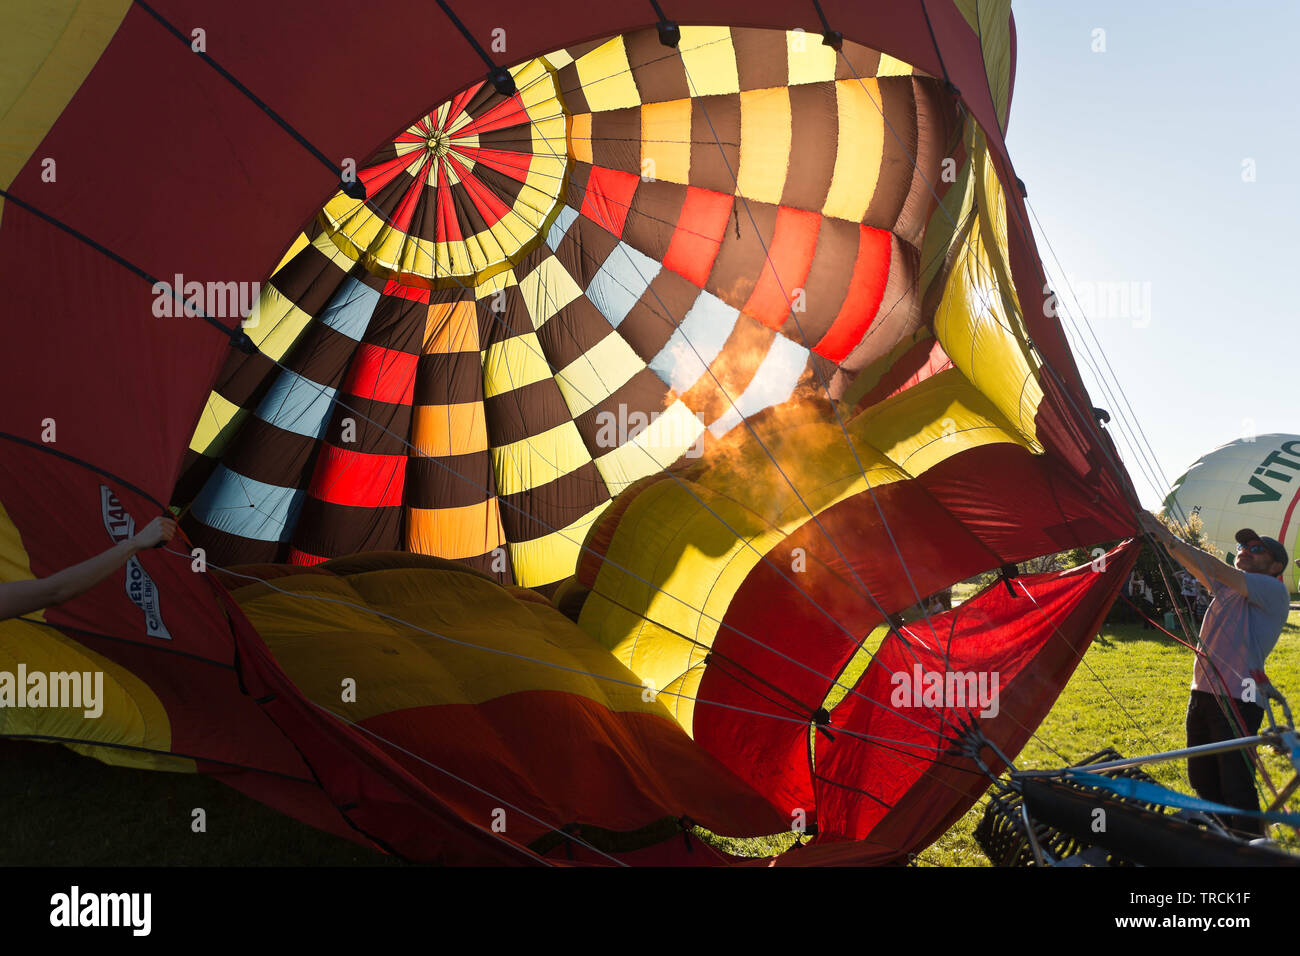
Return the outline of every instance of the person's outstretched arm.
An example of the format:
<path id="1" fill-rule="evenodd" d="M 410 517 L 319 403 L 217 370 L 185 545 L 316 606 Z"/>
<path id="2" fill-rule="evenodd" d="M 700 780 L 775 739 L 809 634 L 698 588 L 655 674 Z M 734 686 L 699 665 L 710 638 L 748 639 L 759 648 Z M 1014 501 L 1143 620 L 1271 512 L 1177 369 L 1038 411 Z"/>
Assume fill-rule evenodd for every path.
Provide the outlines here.
<path id="1" fill-rule="evenodd" d="M 159 516 L 132 537 L 115 545 L 96 556 L 43 578 L 0 583 L 0 621 L 65 602 L 88 590 L 126 563 L 129 558 L 141 551 L 170 540 L 176 529 L 176 522 L 171 517 Z"/>
<path id="2" fill-rule="evenodd" d="M 1148 512 L 1142 512 L 1139 517 L 1143 530 L 1150 532 L 1164 545 L 1172 557 L 1199 581 L 1212 591 L 1215 582 L 1229 587 L 1244 597 L 1249 597 L 1247 582 L 1244 572 L 1179 539 L 1162 523 Z"/>

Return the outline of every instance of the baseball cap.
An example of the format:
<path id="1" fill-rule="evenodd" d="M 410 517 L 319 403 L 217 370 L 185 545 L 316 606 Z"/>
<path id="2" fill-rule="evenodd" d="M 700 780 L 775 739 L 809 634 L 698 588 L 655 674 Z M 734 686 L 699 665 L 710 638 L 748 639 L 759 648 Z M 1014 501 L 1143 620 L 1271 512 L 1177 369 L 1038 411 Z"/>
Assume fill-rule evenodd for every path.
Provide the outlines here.
<path id="1" fill-rule="evenodd" d="M 1245 528 L 1235 533 L 1235 540 L 1242 546 L 1258 540 L 1265 548 L 1274 560 L 1285 564 L 1289 562 L 1289 556 L 1283 545 L 1274 538 L 1258 535 L 1253 529 Z"/>

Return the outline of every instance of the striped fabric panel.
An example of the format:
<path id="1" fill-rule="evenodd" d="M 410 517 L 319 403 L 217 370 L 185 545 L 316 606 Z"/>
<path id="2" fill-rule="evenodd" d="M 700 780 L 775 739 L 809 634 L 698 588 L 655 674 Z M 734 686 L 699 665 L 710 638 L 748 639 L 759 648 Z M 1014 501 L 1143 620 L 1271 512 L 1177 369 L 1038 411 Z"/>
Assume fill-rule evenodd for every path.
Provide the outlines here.
<path id="1" fill-rule="evenodd" d="M 491 462 L 483 386 L 480 310 L 497 293 L 517 295 L 517 289 L 498 281 L 485 301 L 445 292 L 429 305 L 421 346 L 420 386 L 415 401 L 410 443 L 415 447 L 408 475 L 406 550 L 460 560 L 471 560 L 503 581 L 508 581 L 510 569 Z"/>

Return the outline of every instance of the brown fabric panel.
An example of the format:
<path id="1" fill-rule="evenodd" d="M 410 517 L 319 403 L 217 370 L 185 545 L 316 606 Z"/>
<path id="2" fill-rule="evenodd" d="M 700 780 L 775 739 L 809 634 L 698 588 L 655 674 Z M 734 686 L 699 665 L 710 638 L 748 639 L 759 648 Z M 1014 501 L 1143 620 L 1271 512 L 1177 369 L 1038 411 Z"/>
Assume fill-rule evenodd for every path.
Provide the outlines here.
<path id="1" fill-rule="evenodd" d="M 198 520 L 189 512 L 178 522 L 192 546 L 204 548 L 206 560 L 209 564 L 227 567 L 234 565 L 252 563 L 277 563 L 287 560 L 289 547 L 287 543 L 261 541 L 231 534 L 206 525 Z"/>
<path id="2" fill-rule="evenodd" d="M 477 301 L 476 306 L 479 324 L 479 337 L 480 347 L 485 350 L 492 345 L 533 331 L 533 320 L 517 284 L 500 289 L 502 295 L 498 301 L 498 293 L 494 292 Z M 499 300 L 503 306 L 499 312 L 494 306 Z"/>
<path id="3" fill-rule="evenodd" d="M 701 97 L 692 100 L 692 141 L 690 165 L 691 185 L 729 194 L 734 194 L 739 166 L 740 142 L 740 99 L 736 93 Z"/>
<path id="4" fill-rule="evenodd" d="M 546 322 L 537 332 L 543 352 L 552 368 L 556 370 L 564 369 L 609 335 L 615 333 L 608 321 L 585 296 L 579 296 Z"/>
<path id="5" fill-rule="evenodd" d="M 376 167 L 387 163 L 397 158 L 397 143 L 393 140 L 386 143 L 366 160 L 364 168 Z M 407 132 L 403 129 L 403 133 Z"/>
<path id="6" fill-rule="evenodd" d="M 554 253 L 556 257 L 582 290 L 586 288 L 617 245 L 618 240 L 607 230 L 580 215 L 570 226 Z"/>
<path id="7" fill-rule="evenodd" d="M 395 175 L 388 183 L 376 192 L 368 194 L 366 205 L 373 211 L 378 211 L 386 219 L 391 219 L 395 211 L 405 196 L 414 188 L 419 188 L 417 179 L 405 170 Z M 419 152 L 406 155 L 407 162 L 413 162 L 420 156 Z M 424 170 L 427 174 L 427 165 Z"/>
<path id="8" fill-rule="evenodd" d="M 404 509 L 400 506 L 384 507 L 360 507 L 326 502 L 307 495 L 291 539 L 293 546 L 309 554 L 329 558 L 364 552 L 399 550 L 403 548 Z"/>
<path id="9" fill-rule="evenodd" d="M 541 434 L 570 420 L 572 416 L 558 386 L 552 377 L 488 398 L 484 400 L 486 425 L 491 447 L 502 446 Z"/>
<path id="10" fill-rule="evenodd" d="M 690 94 L 689 84 L 681 58 L 677 51 L 663 46 L 659 41 L 657 29 L 643 29 L 625 35 L 624 39 L 628 60 L 632 67 L 634 81 L 643 104 L 663 102 L 688 98 Z"/>
<path id="11" fill-rule="evenodd" d="M 713 422 L 732 406 L 752 380 L 759 366 L 767 354 L 777 332 L 742 314 L 738 318 L 725 344 L 706 372 L 681 397 L 682 402 L 705 422 Z"/>
<path id="12" fill-rule="evenodd" d="M 592 162 L 596 166 L 640 174 L 641 138 L 641 111 L 639 106 L 595 113 L 592 117 Z"/>
<path id="13" fill-rule="evenodd" d="M 935 192 L 942 196 L 951 185 L 941 180 L 941 163 L 956 132 L 958 121 L 951 98 L 937 80 L 915 78 L 911 80 L 916 111 L 917 135 L 916 167 L 922 175 L 915 175 L 901 212 L 896 233 L 919 248 L 923 243 L 924 231 L 936 204 Z"/>
<path id="14" fill-rule="evenodd" d="M 481 353 L 477 351 L 421 355 L 418 361 L 413 404 L 425 405 L 459 404 L 480 400 L 483 392 L 482 378 L 483 374 Z"/>
<path id="15" fill-rule="evenodd" d="M 487 221 L 471 193 L 462 181 L 454 184 L 450 187 L 453 207 L 461 230 L 462 236 L 468 238 L 484 231 L 488 228 Z"/>
<path id="16" fill-rule="evenodd" d="M 437 236 L 437 226 L 439 218 L 439 193 L 436 185 L 428 183 L 428 168 L 426 167 L 423 181 L 419 187 L 419 195 L 409 223 L 407 227 L 407 235 L 435 242 Z"/>
<path id="17" fill-rule="evenodd" d="M 363 339 L 366 343 L 415 355 L 421 354 L 429 305 L 422 302 L 397 296 L 381 295 Z"/>
<path id="18" fill-rule="evenodd" d="M 472 117 L 479 117 L 504 99 L 490 82 L 483 82 L 466 103 L 463 110 Z"/>
<path id="19" fill-rule="evenodd" d="M 746 203 L 737 202 L 733 215 L 733 223 L 725 230 L 719 252 L 705 285 L 706 289 L 737 309 L 744 307 L 760 277 L 773 241 L 778 208 L 770 204 L 750 200 Z"/>
<path id="20" fill-rule="evenodd" d="M 883 112 L 888 121 L 883 131 L 883 153 L 877 185 L 863 221 L 867 225 L 893 232 L 901 226 L 899 222 L 915 173 L 914 161 L 917 145 L 916 105 L 912 93 L 912 79 L 908 77 L 883 77 L 878 81 Z M 918 238 L 909 232 L 908 241 L 915 243 Z"/>
<path id="21" fill-rule="evenodd" d="M 309 315 L 317 315 L 325 306 L 334 293 L 347 277 L 347 273 L 328 258 L 316 247 L 309 244 L 293 257 L 271 280 L 272 284 L 279 292 Z"/>
<path id="22" fill-rule="evenodd" d="M 524 123 L 478 133 L 478 143 L 482 148 L 529 154 L 533 153 L 533 143 L 531 126 Z M 545 151 L 542 155 L 550 155 Z M 453 139 L 453 145 L 458 141 Z"/>
<path id="23" fill-rule="evenodd" d="M 513 569 L 509 557 L 509 548 L 502 549 L 505 556 L 503 562 L 498 556 L 493 554 L 494 548 L 482 555 L 457 559 L 455 563 L 463 565 L 485 574 L 502 584 L 510 584 L 514 583 Z M 505 568 L 502 572 L 495 571 L 493 567 L 494 563 Z"/>
<path id="24" fill-rule="evenodd" d="M 249 416 L 221 460 L 223 464 L 238 475 L 280 487 L 305 488 L 309 480 L 319 442 L 315 439 L 284 430 L 255 416 Z"/>
<path id="25" fill-rule="evenodd" d="M 353 278 L 360 283 L 382 293 L 389 281 L 388 276 L 370 272 L 366 266 L 360 263 L 355 263 L 348 273 L 349 278 Z"/>
<path id="26" fill-rule="evenodd" d="M 924 324 L 916 289 L 919 265 L 919 252 L 910 245 L 892 236 L 890 270 L 879 312 L 863 340 L 840 364 L 842 368 L 851 372 L 860 370 L 884 356 L 904 337 L 913 333 Z"/>
<path id="27" fill-rule="evenodd" d="M 845 39 L 841 52 L 837 57 L 836 80 L 875 77 L 878 73 L 881 56 L 880 52 Z"/>
<path id="28" fill-rule="evenodd" d="M 557 85 L 566 111 L 571 115 L 581 114 L 590 112 L 590 107 L 582 89 L 582 84 L 578 74 L 576 62 L 572 62 L 557 70 Z M 568 52 L 577 60 L 582 55 L 577 52 L 583 46 L 588 46 L 584 53 L 600 43 L 592 45 L 585 44 L 569 48 Z"/>
<path id="29" fill-rule="evenodd" d="M 188 449 L 182 466 L 181 475 L 172 492 L 169 503 L 184 507 L 190 504 L 216 469 L 219 460 Z"/>
<path id="30" fill-rule="evenodd" d="M 406 455 L 412 451 L 409 444 L 413 412 L 411 406 L 391 404 L 353 395 L 342 395 L 339 400 L 347 405 L 335 404 L 331 412 L 329 424 L 322 440 L 351 452 L 391 455 Z M 354 442 L 342 441 L 344 423 L 348 418 L 354 422 Z"/>
<path id="31" fill-rule="evenodd" d="M 574 420 L 585 446 L 593 458 L 598 458 L 618 447 L 600 443 L 599 439 L 603 424 L 612 419 L 616 424 L 615 438 L 631 437 L 624 433 L 627 429 L 627 417 L 631 412 L 642 411 L 649 415 L 663 411 L 669 404 L 669 388 L 650 368 L 644 368 L 607 398 Z"/>
<path id="32" fill-rule="evenodd" d="M 547 535 L 564 528 L 588 513 L 595 507 L 611 497 L 604 481 L 594 463 L 589 461 L 577 469 L 550 482 L 517 494 L 502 496 L 501 519 L 507 540 L 513 542 L 527 541 Z"/>
<path id="33" fill-rule="evenodd" d="M 315 321 L 310 324 L 294 346 L 282 361 L 285 366 L 303 377 L 323 386 L 336 387 L 340 386 L 358 344 L 355 340 L 320 321 Z"/>
<path id="34" fill-rule="evenodd" d="M 553 253 L 549 246 L 542 242 L 529 248 L 528 252 L 517 261 L 513 268 L 513 274 L 517 277 L 525 277 L 538 267 L 547 259 L 552 257 Z"/>
<path id="35" fill-rule="evenodd" d="M 813 261 L 805 284 L 805 312 L 793 314 L 796 321 L 786 322 L 781 331 L 793 340 L 810 349 L 816 346 L 837 317 L 850 287 L 858 252 L 861 234 L 860 224 L 824 216 L 821 220 Z"/>
<path id="36" fill-rule="evenodd" d="M 268 357 L 259 351 L 249 355 L 232 349 L 227 358 L 225 369 L 217 380 L 216 391 L 226 399 L 237 405 L 251 410 L 255 408 L 272 385 L 279 370 L 278 366 Z M 201 415 L 209 415 L 205 408 Z"/>
<path id="37" fill-rule="evenodd" d="M 481 164 L 475 167 L 474 172 L 478 179 L 507 206 L 509 210 L 501 219 L 513 219 L 512 228 L 517 228 L 520 224 L 518 213 L 514 211 L 523 187 L 522 182 Z"/>
<path id="38" fill-rule="evenodd" d="M 736 58 L 740 90 L 745 91 L 787 86 L 789 81 L 788 54 L 788 44 L 785 32 L 776 30 L 745 28 L 732 28 L 731 32 Z"/>
<path id="39" fill-rule="evenodd" d="M 688 280 L 670 270 L 661 270 L 619 326 L 618 332 L 643 361 L 649 362 L 660 352 L 700 294 L 700 290 Z"/>
<path id="40" fill-rule="evenodd" d="M 686 185 L 660 181 L 641 183 L 634 194 L 623 233 L 623 240 L 635 249 L 658 261 L 662 261 L 671 243 L 687 193 Z"/>
<path id="41" fill-rule="evenodd" d="M 417 456 L 408 458 L 404 499 L 406 507 L 428 509 L 461 507 L 480 503 L 495 495 L 495 481 L 490 450 L 468 454 L 436 458 Z"/>
<path id="42" fill-rule="evenodd" d="M 782 205 L 805 210 L 820 212 L 825 203 L 835 171 L 839 130 L 837 90 L 834 83 L 799 84 L 789 88 L 791 123 L 791 149 L 789 159 L 789 172 L 786 177 L 781 200 Z"/>

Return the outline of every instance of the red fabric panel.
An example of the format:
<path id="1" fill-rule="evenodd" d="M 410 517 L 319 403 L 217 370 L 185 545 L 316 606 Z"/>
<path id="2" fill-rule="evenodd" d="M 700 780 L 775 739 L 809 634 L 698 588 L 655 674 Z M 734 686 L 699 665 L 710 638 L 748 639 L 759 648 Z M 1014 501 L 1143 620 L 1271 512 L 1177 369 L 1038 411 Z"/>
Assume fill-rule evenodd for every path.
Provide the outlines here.
<path id="1" fill-rule="evenodd" d="M 382 291 L 382 295 L 404 298 L 409 300 L 427 303 L 430 301 L 430 290 L 412 287 L 389 279 Z"/>
<path id="2" fill-rule="evenodd" d="M 423 758 L 417 761 L 393 749 L 393 758 L 472 823 L 490 827 L 493 810 L 509 802 L 523 812 L 507 810 L 507 837 L 523 845 L 571 822 L 622 831 L 637 830 L 659 820 L 686 815 L 712 831 L 738 836 L 779 832 L 788 826 L 786 819 L 729 773 L 665 716 L 613 711 L 582 695 L 539 690 L 511 694 L 474 704 L 448 704 L 395 711 L 364 720 L 363 725 L 376 735 Z M 466 776 L 473 786 L 462 785 L 429 764 Z"/>
<path id="3" fill-rule="evenodd" d="M 324 444 L 321 450 L 308 491 L 314 498 L 337 504 L 374 508 L 401 505 L 404 486 L 406 455 L 367 454 Z"/>
<path id="4" fill-rule="evenodd" d="M 682 210 L 667 252 L 663 260 L 663 265 L 681 275 L 702 289 L 715 262 L 730 217 L 734 200 L 732 196 L 696 187 L 688 187 Z"/>
<path id="5" fill-rule="evenodd" d="M 455 131 L 455 137 L 476 135 L 515 126 L 530 124 L 530 119 L 518 93 L 500 102 L 476 117 L 469 123 Z M 457 111 L 449 113 L 449 119 L 454 120 Z"/>
<path id="6" fill-rule="evenodd" d="M 391 219 L 393 229 L 402 233 L 409 232 L 415 212 L 421 207 L 425 191 L 424 183 L 428 175 L 431 160 L 427 153 L 419 164 L 409 183 L 408 187 Z"/>
<path id="7" fill-rule="evenodd" d="M 617 237 L 621 237 L 630 206 L 639 178 L 636 174 L 592 166 L 579 213 L 603 227 Z"/>
<path id="8" fill-rule="evenodd" d="M 859 248 L 849 289 L 842 306 L 833 323 L 813 351 L 837 363 L 843 360 L 865 336 L 879 309 L 888 278 L 891 252 L 891 234 L 862 224 L 860 228 Z"/>
<path id="9" fill-rule="evenodd" d="M 455 212 L 450 183 L 445 164 L 439 164 L 436 203 L 437 223 L 436 242 L 451 242 L 463 240 L 463 235 Z"/>
<path id="10" fill-rule="evenodd" d="M 310 554 L 301 550 L 296 547 L 291 547 L 289 555 L 289 564 L 297 566 L 314 566 L 323 563 L 329 559 L 325 557 Z"/>
<path id="11" fill-rule="evenodd" d="M 496 149 L 489 149 L 478 147 L 469 147 L 454 143 L 456 152 L 460 155 L 517 180 L 521 182 L 525 181 L 531 164 L 532 154 Z"/>
<path id="12" fill-rule="evenodd" d="M 412 401 L 418 355 L 386 348 L 368 343 L 361 343 L 356 350 L 343 387 L 345 393 L 391 404 L 410 405 Z"/>
<path id="13" fill-rule="evenodd" d="M 445 157 L 443 168 L 449 165 L 454 169 L 464 188 L 471 198 L 486 227 L 492 227 L 510 212 L 510 207 L 471 172 L 452 152 Z"/>
<path id="14" fill-rule="evenodd" d="M 758 281 L 745 305 L 743 311 L 770 328 L 779 329 L 791 315 L 791 301 L 796 289 L 803 287 L 812 264 L 821 218 L 817 213 L 783 206 L 778 209 L 773 237 L 767 250 L 767 257 Z"/>
<path id="15" fill-rule="evenodd" d="M 894 634 L 887 638 L 855 689 L 836 710 L 831 722 L 844 733 L 817 742 L 817 788 L 821 842 L 842 839 L 869 840 L 866 852 L 880 862 L 922 849 L 970 808 L 990 783 L 971 761 L 948 755 L 938 758 L 955 718 L 971 719 L 981 712 L 980 706 L 960 708 L 951 699 L 936 707 L 919 706 L 905 691 L 913 686 L 917 671 L 979 673 L 998 687 L 997 712 L 977 717 L 981 732 L 1013 760 L 1069 679 L 1133 565 L 1140 547 L 1128 540 L 1109 555 L 1103 572 L 1086 565 L 1069 571 L 1018 578 L 1014 598 L 1000 581 L 934 622 L 945 632 L 946 658 L 935 645 L 914 639 L 909 650 Z M 983 758 L 995 774 L 1004 768 L 990 751 Z M 853 733 L 877 738 L 868 742 Z"/>

